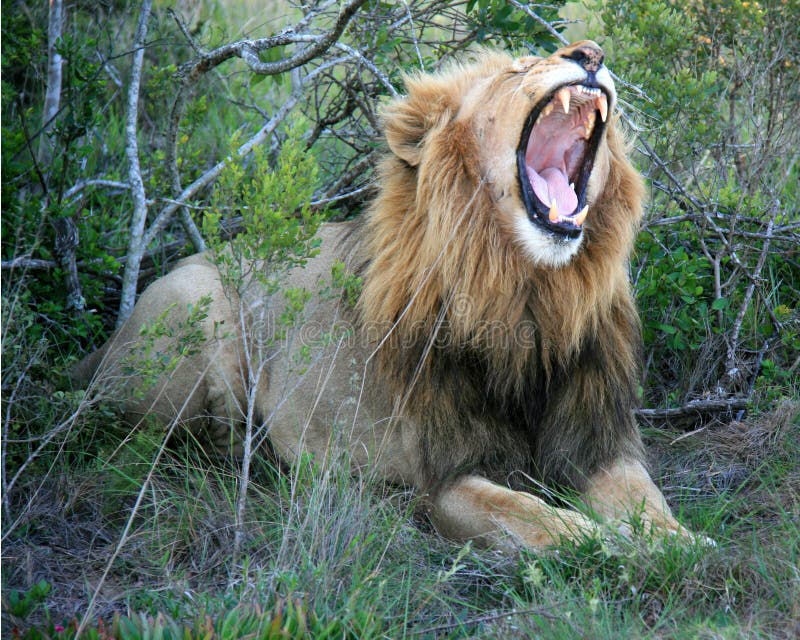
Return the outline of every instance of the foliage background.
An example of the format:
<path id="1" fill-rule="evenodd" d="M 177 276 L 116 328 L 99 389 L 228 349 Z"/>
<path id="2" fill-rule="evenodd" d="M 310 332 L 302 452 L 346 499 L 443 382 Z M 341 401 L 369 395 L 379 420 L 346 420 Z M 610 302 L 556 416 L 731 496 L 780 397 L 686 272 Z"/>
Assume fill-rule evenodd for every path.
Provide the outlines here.
<path id="1" fill-rule="evenodd" d="M 789 636 L 798 628 L 798 399 L 800 395 L 800 179 L 798 0 L 673 2 L 658 0 L 572 2 L 554 7 L 493 0 L 361 2 L 333 46 L 302 64 L 263 75 L 236 54 L 191 76 L 199 60 L 236 42 L 260 43 L 295 24 L 294 33 L 319 39 L 336 25 L 337 2 L 156 2 L 149 18 L 135 127 L 149 222 L 171 206 L 175 212 L 143 248 L 141 267 L 134 275 L 140 289 L 195 247 L 179 214 L 187 210 L 208 242 L 247 231 L 245 199 L 291 216 L 310 186 L 312 211 L 339 219 L 357 215 L 370 193 L 371 169 L 380 150 L 379 104 L 401 88 L 403 72 L 433 70 L 480 44 L 517 51 L 552 52 L 562 38 L 600 41 L 615 74 L 636 162 L 648 179 L 651 197 L 631 268 L 643 320 L 646 370 L 641 417 L 668 495 L 694 526 L 722 541 L 717 550 L 581 546 L 562 550 L 561 558 L 504 559 L 437 540 L 415 514 L 412 499 L 309 464 L 287 475 L 262 460 L 250 480 L 243 552 L 229 558 L 242 470 L 206 460 L 196 448 L 165 452 L 161 435 L 144 428 L 129 435 L 102 399 L 66 389 L 61 379 L 70 363 L 104 340 L 117 320 L 135 203 L 127 147 L 128 95 L 140 4 L 111 0 L 67 5 L 58 50 L 63 59 L 59 109 L 52 122 L 43 122 L 48 73 L 48 8 L 45 3 L 5 2 L 2 8 L 2 339 L 3 629 L 27 634 L 74 635 L 73 615 L 92 633 L 117 637 L 192 632 L 237 636 L 274 629 L 274 637 L 524 636 L 533 632 L 554 637 L 637 635 L 722 637 Z M 280 150 L 298 130 L 316 178 L 280 195 L 253 179 L 279 165 Z M 208 177 L 225 157 L 258 137 L 259 157 L 247 153 L 214 189 L 214 178 L 175 204 L 182 192 Z M 309 41 L 264 46 L 256 52 L 258 65 L 291 60 Z"/>

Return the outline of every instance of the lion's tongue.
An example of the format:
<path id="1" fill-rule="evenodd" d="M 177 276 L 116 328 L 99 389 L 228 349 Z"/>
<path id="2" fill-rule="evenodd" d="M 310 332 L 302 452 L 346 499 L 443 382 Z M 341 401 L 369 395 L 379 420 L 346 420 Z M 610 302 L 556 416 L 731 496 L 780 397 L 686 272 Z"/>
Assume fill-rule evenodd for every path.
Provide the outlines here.
<path id="1" fill-rule="evenodd" d="M 536 195 L 545 206 L 549 207 L 554 199 L 560 215 L 569 215 L 574 212 L 578 204 L 577 196 L 573 188 L 569 186 L 566 174 L 557 167 L 547 167 L 539 173 L 528 164 L 527 170 L 530 181 Z"/>

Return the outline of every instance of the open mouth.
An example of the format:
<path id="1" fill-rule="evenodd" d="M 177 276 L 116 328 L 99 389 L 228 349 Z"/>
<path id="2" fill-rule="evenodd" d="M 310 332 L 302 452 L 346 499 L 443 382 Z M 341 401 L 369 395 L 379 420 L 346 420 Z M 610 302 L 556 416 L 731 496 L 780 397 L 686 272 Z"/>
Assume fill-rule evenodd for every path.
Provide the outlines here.
<path id="1" fill-rule="evenodd" d="M 530 220 L 547 230 L 562 237 L 576 238 L 580 235 L 587 216 L 586 189 L 593 167 L 596 153 L 608 115 L 608 96 L 600 87 L 576 84 L 561 87 L 535 106 L 525 123 L 517 153 L 518 172 L 523 198 Z"/>

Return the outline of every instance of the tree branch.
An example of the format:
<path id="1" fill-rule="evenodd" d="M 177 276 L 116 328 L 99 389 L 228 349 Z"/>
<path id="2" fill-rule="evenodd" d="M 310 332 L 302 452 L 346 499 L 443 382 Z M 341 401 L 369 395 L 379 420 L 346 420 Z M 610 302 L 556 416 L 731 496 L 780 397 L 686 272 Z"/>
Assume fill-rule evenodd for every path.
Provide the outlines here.
<path id="1" fill-rule="evenodd" d="M 88 187 L 94 186 L 122 190 L 126 190 L 130 189 L 130 184 L 124 182 L 102 179 L 90 179 L 88 180 L 80 181 L 68 189 L 64 194 L 64 199 L 69 200 L 80 193 Z"/>
<path id="2" fill-rule="evenodd" d="M 220 47 L 181 68 L 180 73 L 188 84 L 193 84 L 203 73 L 233 57 L 240 57 L 254 73 L 266 75 L 276 75 L 300 66 L 326 52 L 339 38 L 349 22 L 366 0 L 351 0 L 341 8 L 333 28 L 322 36 L 296 34 L 294 29 L 287 29 L 280 33 L 270 37 L 253 40 L 243 40 Z M 288 58 L 274 62 L 261 62 L 258 57 L 259 52 L 297 42 L 309 42 L 309 45 Z"/>
<path id="3" fill-rule="evenodd" d="M 634 412 L 637 418 L 653 421 L 663 421 L 695 419 L 704 415 L 732 413 L 737 410 L 741 410 L 747 407 L 748 398 L 742 397 L 733 397 L 722 399 L 694 400 L 681 407 L 673 408 L 647 409 L 639 409 Z"/>
<path id="4" fill-rule="evenodd" d="M 152 223 L 144 237 L 145 246 L 150 243 L 163 228 L 177 209 L 192 198 L 201 190 L 215 180 L 230 161 L 232 157 L 227 157 L 208 170 L 180 193 L 173 202 L 166 205 L 159 213 Z M 247 155 L 256 146 L 263 143 L 274 131 L 283 120 L 291 109 L 297 104 L 302 96 L 302 91 L 298 91 L 291 95 L 271 119 L 249 140 L 240 146 L 236 153 L 240 157 Z"/>
<path id="5" fill-rule="evenodd" d="M 738 371 L 735 359 L 740 331 L 746 312 L 750 305 L 757 283 L 766 260 L 771 242 L 771 235 L 776 217 L 780 207 L 776 201 L 773 205 L 770 219 L 767 228 L 767 239 L 763 242 L 761 250 L 752 279 L 746 291 L 732 328 L 728 348 L 726 363 L 726 373 L 729 383 L 733 383 L 737 377 Z"/>
<path id="6" fill-rule="evenodd" d="M 524 12 L 536 21 L 542 26 L 556 39 L 564 45 L 568 45 L 569 43 L 564 36 L 557 31 L 551 24 L 539 16 L 531 9 L 529 5 L 524 5 L 516 0 L 509 0 L 509 3 Z"/>
<path id="7" fill-rule="evenodd" d="M 62 0 L 50 0 L 48 30 L 48 48 L 47 81 L 42 117 L 43 124 L 41 131 L 45 134 L 51 127 L 59 110 L 62 79 L 63 58 L 57 50 L 57 46 L 61 38 L 64 16 Z M 49 165 L 51 161 L 52 147 L 52 142 L 46 134 L 39 139 L 38 161 L 44 165 Z"/>
<path id="8" fill-rule="evenodd" d="M 138 152 L 137 129 L 139 92 L 144 54 L 144 47 L 152 0 L 143 0 L 134 42 L 134 52 L 128 94 L 125 135 L 126 142 L 125 149 L 129 167 L 129 179 L 133 202 L 133 211 L 131 223 L 126 265 L 124 273 L 117 327 L 121 326 L 132 313 L 135 301 L 140 262 L 147 243 L 143 238 L 147 214 L 147 206 L 144 185 L 142 179 Z"/>
<path id="9" fill-rule="evenodd" d="M 31 258 L 26 256 L 21 256 L 8 260 L 4 260 L 0 263 L 2 270 L 13 270 L 17 269 L 30 270 L 46 270 L 55 268 L 59 265 L 55 261 Z"/>

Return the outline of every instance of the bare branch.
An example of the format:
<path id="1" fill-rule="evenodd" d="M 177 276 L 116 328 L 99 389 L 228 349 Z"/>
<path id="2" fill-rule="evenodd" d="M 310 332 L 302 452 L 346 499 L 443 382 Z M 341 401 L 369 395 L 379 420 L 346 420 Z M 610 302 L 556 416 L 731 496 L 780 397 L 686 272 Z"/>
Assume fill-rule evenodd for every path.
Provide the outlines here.
<path id="1" fill-rule="evenodd" d="M 17 269 L 28 270 L 46 270 L 55 268 L 59 265 L 54 261 L 31 258 L 26 256 L 21 256 L 10 260 L 3 260 L 1 264 L 2 270 L 13 270 Z"/>
<path id="2" fill-rule="evenodd" d="M 552 36 L 564 45 L 568 45 L 569 43 L 564 36 L 557 31 L 550 23 L 542 18 L 531 9 L 529 4 L 524 5 L 516 0 L 509 0 L 509 3 L 521 10 L 531 17 L 547 30 Z"/>
<path id="3" fill-rule="evenodd" d="M 45 134 L 51 127 L 59 111 L 62 80 L 62 74 L 63 58 L 57 50 L 58 43 L 61 39 L 64 15 L 62 0 L 50 0 L 48 30 L 48 50 L 47 83 L 42 118 L 43 125 L 41 131 Z M 38 161 L 44 165 L 49 165 L 51 161 L 52 147 L 52 142 L 47 135 L 43 135 L 39 142 Z"/>
<path id="4" fill-rule="evenodd" d="M 729 340 L 726 364 L 726 372 L 729 382 L 733 382 L 737 378 L 738 370 L 735 359 L 742 322 L 752 300 L 753 295 L 767 256 L 771 242 L 770 238 L 775 220 L 779 210 L 779 203 L 774 202 L 767 228 L 767 238 L 763 243 L 756 267 L 741 304 L 732 328 Z"/>
<path id="5" fill-rule="evenodd" d="M 389 91 L 393 97 L 398 97 L 401 95 L 388 79 L 388 77 L 384 74 L 370 61 L 359 52 L 348 45 L 338 42 L 334 46 L 348 53 L 371 71 Z"/>
<path id="6" fill-rule="evenodd" d="M 148 229 L 144 237 L 145 246 L 154 240 L 157 235 L 163 228 L 177 209 L 192 198 L 216 179 L 232 158 L 228 157 L 215 165 L 182 191 L 176 199 L 168 204 L 161 210 Z M 263 143 L 273 132 L 302 97 L 302 91 L 297 91 L 291 95 L 276 113 L 271 120 L 264 125 L 252 138 L 240 146 L 236 153 L 240 157 L 247 155 L 257 146 Z"/>
<path id="7" fill-rule="evenodd" d="M 681 407 L 653 409 L 637 409 L 634 414 L 641 419 L 656 421 L 685 420 L 694 420 L 698 417 L 704 415 L 723 414 L 745 409 L 749 400 L 745 397 L 730 397 L 732 398 L 700 400 L 692 401 Z"/>
<path id="8" fill-rule="evenodd" d="M 187 91 L 204 73 L 233 57 L 240 57 L 255 74 L 274 75 L 296 68 L 321 55 L 336 43 L 349 22 L 366 0 L 351 0 L 342 8 L 332 29 L 322 36 L 295 33 L 292 28 L 274 36 L 255 40 L 244 40 L 221 47 L 209 53 L 202 53 L 192 40 L 182 23 L 172 14 L 185 36 L 200 55 L 199 59 L 182 67 L 179 75 L 184 78 L 173 102 L 167 135 L 166 152 L 166 162 L 176 200 L 185 200 L 177 165 L 177 144 L 179 125 L 185 109 Z M 309 42 L 308 46 L 286 59 L 271 63 L 261 62 L 257 55 L 261 51 L 287 44 Z M 196 251 L 205 250 L 205 244 L 186 207 L 179 207 L 180 220 Z M 147 238 L 153 238 L 175 212 L 175 208 L 167 207 L 159 215 L 153 227 L 147 234 Z M 373 65 L 357 52 L 351 49 L 349 53 L 371 69 L 396 96 L 396 91 L 386 77 Z M 217 164 L 207 175 L 212 181 L 218 174 L 217 168 L 225 165 Z M 198 185 L 196 181 L 188 190 Z M 309 20 L 308 15 L 301 24 Z"/>
<path id="9" fill-rule="evenodd" d="M 64 199 L 69 200 L 80 193 L 88 187 L 102 187 L 111 189 L 126 190 L 130 189 L 129 183 L 103 179 L 90 179 L 88 180 L 80 181 L 68 189 L 64 194 Z"/>
<path id="10" fill-rule="evenodd" d="M 171 16 L 176 23 L 179 29 L 187 42 L 197 55 L 204 55 L 204 53 L 192 37 L 187 28 L 184 22 L 171 7 L 166 10 L 167 14 Z"/>
<path id="11" fill-rule="evenodd" d="M 132 313 L 135 300 L 140 262 L 147 243 L 143 238 L 147 214 L 147 204 L 139 161 L 137 131 L 139 92 L 144 54 L 144 47 L 152 0 L 143 0 L 134 41 L 134 52 L 128 94 L 125 135 L 126 141 L 125 147 L 129 168 L 129 181 L 132 193 L 133 208 L 126 264 L 123 281 L 117 327 L 121 326 Z"/>
<path id="12" fill-rule="evenodd" d="M 205 72 L 231 58 L 236 57 L 242 58 L 254 73 L 269 75 L 279 74 L 300 66 L 324 53 L 338 40 L 349 22 L 366 0 L 351 0 L 342 7 L 333 28 L 323 36 L 304 35 L 296 34 L 292 28 L 270 37 L 253 40 L 243 40 L 220 47 L 204 55 L 200 59 L 182 67 L 180 73 L 188 84 L 192 84 Z M 261 51 L 298 42 L 309 42 L 309 45 L 288 58 L 279 61 L 266 63 L 259 60 L 258 55 Z"/>

